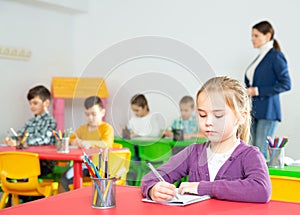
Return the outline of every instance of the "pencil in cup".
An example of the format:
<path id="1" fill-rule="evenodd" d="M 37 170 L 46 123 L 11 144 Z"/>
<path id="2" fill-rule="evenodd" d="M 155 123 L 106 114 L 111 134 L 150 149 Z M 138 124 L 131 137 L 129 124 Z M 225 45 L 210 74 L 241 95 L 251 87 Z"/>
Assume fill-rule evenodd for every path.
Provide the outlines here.
<path id="1" fill-rule="evenodd" d="M 112 177 L 109 172 L 108 159 L 109 161 L 109 149 L 107 148 L 106 147 L 103 151 L 99 152 L 98 159 L 98 165 L 100 176 L 100 177 L 105 178 L 107 178 Z"/>
<path id="2" fill-rule="evenodd" d="M 281 148 L 285 147 L 285 146 L 288 142 L 288 137 L 283 137 L 281 142 L 279 146 L 279 148 Z"/>
<path id="3" fill-rule="evenodd" d="M 116 193 L 115 182 L 115 178 L 102 178 L 100 174 L 99 175 L 99 171 L 95 165 L 88 157 L 85 152 L 84 155 L 84 163 L 86 164 L 89 171 L 91 175 L 92 183 L 92 207 L 95 208 L 110 208 L 115 207 L 116 203 L 116 196 L 115 198 Z"/>
<path id="4" fill-rule="evenodd" d="M 56 139 L 58 141 L 62 140 L 64 138 L 69 138 L 71 134 L 72 129 L 67 129 L 62 132 L 61 130 L 57 131 L 54 130 L 52 131 L 53 135 Z"/>
<path id="5" fill-rule="evenodd" d="M 92 200 L 93 200 L 92 207 L 95 208 L 112 208 L 116 206 L 116 193 L 115 178 L 92 178 L 93 184 L 92 191 L 93 195 Z"/>
<path id="6" fill-rule="evenodd" d="M 22 138 L 21 141 L 22 144 L 26 142 L 26 140 L 29 135 L 28 131 L 27 133 L 26 130 L 24 130 L 24 133 Z"/>
<path id="7" fill-rule="evenodd" d="M 284 145 L 286 145 L 288 141 L 288 137 L 284 136 L 281 141 L 280 143 L 279 138 L 280 137 L 275 137 L 274 140 L 269 136 L 267 136 L 266 141 L 268 144 L 270 148 L 282 148 L 286 146 Z"/>
<path id="8" fill-rule="evenodd" d="M 97 182 L 95 179 L 98 179 L 92 177 L 92 181 L 93 185 L 92 188 L 93 198 L 92 207 L 99 207 L 105 205 L 105 201 L 104 201 L 102 193 L 103 193 L 102 191 L 103 185 L 102 187 L 98 180 Z"/>

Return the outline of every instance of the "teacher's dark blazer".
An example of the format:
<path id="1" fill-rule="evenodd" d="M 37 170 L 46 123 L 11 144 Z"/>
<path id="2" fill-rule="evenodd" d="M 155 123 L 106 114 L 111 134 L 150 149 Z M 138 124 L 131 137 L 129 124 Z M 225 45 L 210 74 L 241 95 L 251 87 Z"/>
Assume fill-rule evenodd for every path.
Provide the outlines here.
<path id="1" fill-rule="evenodd" d="M 277 120 L 281 122 L 281 111 L 279 94 L 283 92 L 287 91 L 291 89 L 291 82 L 289 74 L 286 60 L 282 52 L 279 51 L 274 48 L 272 48 L 265 56 L 258 65 L 255 70 L 254 74 L 253 83 L 252 87 L 258 87 L 259 95 L 252 98 L 252 116 L 257 119 Z M 245 83 L 248 88 L 249 86 L 249 80 L 245 74 Z"/>

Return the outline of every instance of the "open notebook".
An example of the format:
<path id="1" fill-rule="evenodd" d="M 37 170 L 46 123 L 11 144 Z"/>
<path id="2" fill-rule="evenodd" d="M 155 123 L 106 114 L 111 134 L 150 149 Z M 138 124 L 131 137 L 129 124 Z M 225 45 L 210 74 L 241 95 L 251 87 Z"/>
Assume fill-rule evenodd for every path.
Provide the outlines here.
<path id="1" fill-rule="evenodd" d="M 152 200 L 145 198 L 142 199 L 143 202 L 148 202 L 162 204 L 176 206 L 183 206 L 198 202 L 205 200 L 210 199 L 210 197 L 209 195 L 205 195 L 201 196 L 197 195 L 187 194 L 181 195 L 177 193 L 178 199 L 175 198 L 175 197 L 170 200 L 162 202 L 156 202 Z M 177 190 L 175 191 L 177 192 Z"/>

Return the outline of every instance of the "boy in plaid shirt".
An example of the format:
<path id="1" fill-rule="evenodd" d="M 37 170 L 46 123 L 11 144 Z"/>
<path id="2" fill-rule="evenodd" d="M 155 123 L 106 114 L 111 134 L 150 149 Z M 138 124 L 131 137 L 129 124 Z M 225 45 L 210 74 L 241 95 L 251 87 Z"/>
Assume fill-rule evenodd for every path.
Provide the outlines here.
<path id="1" fill-rule="evenodd" d="M 39 85 L 29 90 L 27 96 L 28 102 L 29 100 L 30 109 L 34 115 L 34 117 L 28 120 L 25 124 L 23 128 L 16 133 L 22 137 L 26 132 L 28 135 L 26 142 L 29 146 L 34 145 L 44 145 L 55 144 L 55 138 L 52 133 L 53 130 L 56 130 L 56 122 L 54 118 L 49 114 L 48 109 L 51 99 L 50 92 L 46 87 Z M 46 160 L 41 160 L 41 175 L 46 175 L 51 172 L 54 166 L 55 162 Z M 13 137 L 9 137 L 5 138 L 4 143 L 12 146 L 16 146 L 16 139 L 13 135 Z"/>
<path id="2" fill-rule="evenodd" d="M 165 130 L 164 135 L 168 137 L 172 137 L 173 136 L 172 129 L 183 129 L 184 131 L 184 139 L 195 138 L 199 136 L 199 133 L 197 120 L 195 116 L 194 108 L 195 104 L 193 98 L 190 96 L 185 96 L 180 100 L 179 104 L 181 116 L 173 121 L 169 127 Z"/>

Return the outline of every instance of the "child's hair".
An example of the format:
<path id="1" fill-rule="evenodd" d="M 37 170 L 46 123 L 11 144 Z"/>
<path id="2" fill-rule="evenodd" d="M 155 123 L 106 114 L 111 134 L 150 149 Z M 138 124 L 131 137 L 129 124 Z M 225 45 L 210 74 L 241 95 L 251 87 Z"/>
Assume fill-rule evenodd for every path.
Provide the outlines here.
<path id="1" fill-rule="evenodd" d="M 30 89 L 27 95 L 27 97 L 28 101 L 29 101 L 35 97 L 38 96 L 43 102 L 47 100 L 51 101 L 51 97 L 50 92 L 47 88 L 41 85 L 37 85 L 39 86 L 36 86 Z"/>
<path id="2" fill-rule="evenodd" d="M 199 94 L 203 92 L 203 91 L 208 92 L 215 92 L 222 93 L 224 97 L 226 104 L 232 109 L 236 116 L 243 112 L 246 112 L 246 118 L 245 123 L 239 126 L 236 135 L 242 140 L 247 143 L 249 140 L 250 132 L 251 118 L 250 114 L 251 108 L 251 101 L 250 97 L 247 92 L 246 88 L 237 80 L 230 78 L 226 76 L 216 77 L 212 78 L 205 83 L 198 92 L 196 99 L 198 98 Z"/>
<path id="3" fill-rule="evenodd" d="M 180 104 L 190 104 L 192 109 L 193 107 L 194 109 L 195 104 L 194 99 L 190 96 L 186 96 L 182 97 L 182 98 L 179 103 Z"/>
<path id="4" fill-rule="evenodd" d="M 86 98 L 84 103 L 84 107 L 87 109 L 88 109 L 94 106 L 95 105 L 97 105 L 101 108 L 99 109 L 103 109 L 104 107 L 101 99 L 97 96 L 91 96 L 87 98 Z"/>
<path id="5" fill-rule="evenodd" d="M 142 94 L 138 94 L 134 95 L 131 99 L 130 104 L 133 105 L 133 104 L 143 108 L 147 107 L 147 111 L 149 111 L 149 108 L 148 103 L 146 97 Z"/>

